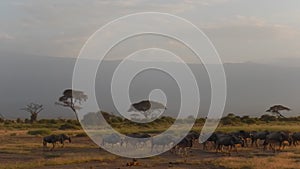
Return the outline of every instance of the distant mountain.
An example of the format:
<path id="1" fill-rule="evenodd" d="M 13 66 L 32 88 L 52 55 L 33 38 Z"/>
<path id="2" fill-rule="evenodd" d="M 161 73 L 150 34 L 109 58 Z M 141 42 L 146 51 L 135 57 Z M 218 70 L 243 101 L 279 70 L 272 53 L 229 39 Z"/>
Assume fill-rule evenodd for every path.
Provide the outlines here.
<path id="1" fill-rule="evenodd" d="M 74 58 L 31 56 L 16 56 L 12 54 L 0 54 L 0 113 L 7 118 L 15 118 L 19 117 L 24 118 L 30 116 L 20 109 L 28 103 L 33 102 L 44 104 L 45 110 L 40 114 L 40 118 L 58 118 L 56 117 L 69 118 L 74 117 L 72 112 L 65 108 L 60 107 L 54 104 L 64 89 L 71 87 L 72 83 L 72 74 L 75 62 Z M 231 112 L 240 115 L 261 116 L 269 106 L 275 104 L 283 104 L 292 108 L 290 115 L 300 115 L 300 106 L 299 102 L 300 94 L 300 67 L 292 67 L 250 63 L 228 63 L 224 65 L 227 77 L 228 89 L 228 95 L 225 110 L 225 114 Z M 136 101 L 144 99 L 152 89 L 160 88 L 165 92 L 168 99 L 168 106 L 167 115 L 176 116 L 175 112 L 179 109 L 180 97 L 178 87 L 173 79 L 165 74 L 152 70 L 139 75 L 132 82 L 130 89 L 130 94 L 133 100 Z M 116 109 L 114 108 L 110 94 L 110 84 L 112 74 L 120 61 L 104 61 L 98 71 L 102 73 L 96 77 L 96 88 L 98 100 L 102 110 L 117 113 Z M 201 101 L 200 108 L 200 115 L 204 116 L 208 110 L 210 102 L 210 85 L 208 76 L 203 65 L 199 64 L 190 64 L 189 66 L 194 73 L 199 85 Z M 169 62 L 170 66 L 180 66 L 179 63 L 173 63 Z M 132 61 L 132 66 L 140 63 Z"/>

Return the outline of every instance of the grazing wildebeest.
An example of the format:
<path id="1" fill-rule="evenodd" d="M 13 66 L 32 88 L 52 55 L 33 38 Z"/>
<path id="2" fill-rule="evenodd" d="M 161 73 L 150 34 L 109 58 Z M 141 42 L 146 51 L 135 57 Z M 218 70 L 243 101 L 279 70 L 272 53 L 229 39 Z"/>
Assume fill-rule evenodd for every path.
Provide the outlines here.
<path id="1" fill-rule="evenodd" d="M 59 137 L 59 141 L 62 145 L 62 147 L 64 147 L 64 143 L 67 139 L 69 143 L 71 143 L 71 139 L 70 136 L 69 136 L 65 134 L 59 134 L 58 137 Z"/>
<path id="2" fill-rule="evenodd" d="M 192 148 L 193 144 L 193 138 L 191 137 L 186 137 L 178 143 L 174 148 L 173 146 L 172 152 L 174 152 L 176 154 L 183 155 L 187 156 L 188 155 L 188 151 L 189 153 L 191 148 Z"/>
<path id="3" fill-rule="evenodd" d="M 256 132 L 254 131 L 250 133 L 251 139 L 251 146 L 253 146 L 254 142 L 257 148 L 258 146 L 258 145 L 257 141 L 260 140 L 265 140 L 267 135 L 271 133 L 267 131 Z"/>
<path id="4" fill-rule="evenodd" d="M 198 137 L 199 139 L 200 134 L 194 131 L 190 131 L 187 135 L 186 138 L 190 139 L 194 142 L 197 141 Z"/>
<path id="5" fill-rule="evenodd" d="M 68 140 L 70 144 L 71 140 L 71 139 L 68 135 L 64 134 L 60 134 L 58 135 L 52 134 L 52 135 L 44 137 L 43 140 L 43 147 L 45 148 L 47 147 L 47 143 L 51 143 L 53 145 L 51 149 L 52 150 L 54 149 L 57 142 L 61 143 L 63 148 L 64 146 L 65 139 L 66 140 Z"/>
<path id="6" fill-rule="evenodd" d="M 219 132 L 215 132 L 211 134 L 209 138 L 208 136 L 208 139 L 204 142 L 203 143 L 203 150 L 208 150 L 208 146 L 207 145 L 208 143 L 213 144 L 213 148 L 216 148 L 216 143 L 218 136 L 225 135 L 224 133 Z"/>
<path id="7" fill-rule="evenodd" d="M 263 144 L 264 146 L 264 150 L 266 150 L 268 145 L 269 145 L 271 149 L 272 149 L 274 153 L 276 152 L 276 148 L 275 147 L 277 143 L 279 145 L 279 149 L 280 151 L 281 147 L 284 148 L 284 142 L 288 142 L 290 146 L 292 142 L 291 139 L 290 134 L 286 132 L 279 131 L 277 132 L 273 132 L 267 135 L 265 140 Z"/>
<path id="8" fill-rule="evenodd" d="M 225 134 L 227 135 L 217 135 L 216 148 L 216 152 L 221 151 L 222 151 L 223 146 L 225 146 L 229 147 L 229 155 L 233 147 L 237 153 L 237 150 L 236 145 L 239 144 L 243 147 L 244 147 L 244 142 L 242 138 L 229 134 Z"/>
<path id="9" fill-rule="evenodd" d="M 129 133 L 131 134 L 127 134 L 122 143 L 122 144 L 126 144 L 126 148 L 128 145 L 129 144 L 137 148 L 139 146 L 137 145 L 142 145 L 142 146 L 146 144 L 147 144 L 148 141 L 151 141 L 151 135 L 150 135 L 146 133 Z M 139 139 L 136 139 L 137 138 Z"/>
<path id="10" fill-rule="evenodd" d="M 174 144 L 174 137 L 170 135 L 164 135 L 160 136 L 152 138 L 151 151 L 152 153 L 155 146 L 162 146 L 162 150 L 164 150 L 166 146 L 171 146 L 171 144 Z"/>
<path id="11" fill-rule="evenodd" d="M 298 142 L 299 140 L 300 142 L 300 132 L 296 132 L 291 135 L 293 145 L 296 146 L 297 146 Z"/>
<path id="12" fill-rule="evenodd" d="M 243 130 L 240 130 L 240 131 L 229 133 L 235 136 L 239 137 L 243 139 L 246 146 L 247 148 L 248 146 L 248 141 L 251 137 L 251 136 L 250 132 L 247 132 Z"/>
<path id="13" fill-rule="evenodd" d="M 111 144 L 111 148 L 115 147 L 113 146 L 117 144 L 123 145 L 121 144 L 123 144 L 122 141 L 121 135 L 120 137 L 118 134 L 112 133 L 114 134 L 110 134 L 103 137 L 102 142 L 102 146 L 106 146 L 106 144 Z"/>

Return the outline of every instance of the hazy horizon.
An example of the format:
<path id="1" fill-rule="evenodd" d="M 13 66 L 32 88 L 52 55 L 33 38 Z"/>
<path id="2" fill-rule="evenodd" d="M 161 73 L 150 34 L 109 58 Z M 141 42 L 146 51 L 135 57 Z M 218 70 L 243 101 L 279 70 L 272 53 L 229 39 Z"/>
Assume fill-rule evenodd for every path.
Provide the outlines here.
<path id="1" fill-rule="evenodd" d="M 11 56 L 1 57 L 0 70 L 1 87 L 0 92 L 4 97 L 0 99 L 0 113 L 4 115 L 8 118 L 26 117 L 30 116 L 19 109 L 31 102 L 44 104 L 45 110 L 40 114 L 40 118 L 50 118 L 54 117 L 71 118 L 75 116 L 69 109 L 58 106 L 54 104 L 64 89 L 69 88 L 72 84 L 72 74 L 75 62 L 75 58 L 50 57 L 44 58 L 23 55 L 21 60 L 19 56 Z M 227 76 L 228 90 L 228 94 L 227 103 L 225 108 L 224 115 L 232 112 L 238 115 L 260 116 L 267 113 L 264 111 L 270 106 L 277 104 L 282 104 L 290 107 L 293 111 L 285 113 L 288 116 L 298 116 L 300 112 L 300 108 L 298 104 L 298 97 L 300 94 L 298 88 L 300 84 L 300 67 L 293 67 L 280 65 L 248 63 L 225 63 L 225 72 Z M 152 81 L 148 82 L 149 77 L 160 79 L 166 79 L 166 77 L 156 72 L 145 72 L 144 76 L 139 76 L 131 83 L 137 91 L 133 91 L 133 100 L 137 101 L 142 99 L 148 94 L 147 92 L 154 88 L 161 88 L 173 99 L 168 100 L 174 105 L 179 101 L 173 98 L 177 97 L 176 85 L 170 79 L 160 83 L 156 83 Z M 97 78 L 97 86 L 101 86 L 98 90 L 99 101 L 103 104 L 101 110 L 109 112 L 117 113 L 113 106 L 109 93 L 109 84 L 112 71 L 119 61 L 108 61 L 98 70 L 105 73 Z M 195 72 L 199 85 L 200 90 L 201 104 L 200 111 L 202 116 L 207 112 L 210 99 L 210 88 L 207 74 L 203 65 L 197 64 L 190 64 L 191 69 Z M 176 106 L 172 106 L 174 109 L 168 110 L 167 115 L 176 110 Z M 172 65 L 179 63 L 166 63 Z M 132 64 L 137 64 L 133 60 Z"/>

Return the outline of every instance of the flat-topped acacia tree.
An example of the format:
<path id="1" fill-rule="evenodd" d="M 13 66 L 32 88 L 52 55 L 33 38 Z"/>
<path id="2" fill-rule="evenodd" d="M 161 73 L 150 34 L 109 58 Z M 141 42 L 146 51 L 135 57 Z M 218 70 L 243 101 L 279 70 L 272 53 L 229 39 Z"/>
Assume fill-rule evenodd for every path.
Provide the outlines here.
<path id="1" fill-rule="evenodd" d="M 149 117 L 153 112 L 153 111 L 162 109 L 165 110 L 167 109 L 166 106 L 161 103 L 154 101 L 147 100 L 143 100 L 137 103 L 133 103 L 130 107 L 128 111 L 128 112 L 132 112 L 136 111 L 143 115 L 146 119 L 149 119 Z M 135 117 L 137 116 L 135 115 L 134 115 Z"/>
<path id="2" fill-rule="evenodd" d="M 79 121 L 78 115 L 77 114 L 77 110 L 81 109 L 80 105 L 81 105 L 82 102 L 87 100 L 88 98 L 88 96 L 82 91 L 75 90 L 71 89 L 67 89 L 62 93 L 63 95 L 57 100 L 60 101 L 55 103 L 57 104 L 66 107 L 72 108 L 71 109 L 75 114 L 77 120 Z"/>
<path id="3" fill-rule="evenodd" d="M 277 116 L 278 117 L 286 118 L 284 117 L 286 116 L 284 116 L 279 112 L 284 111 L 290 111 L 291 109 L 285 106 L 281 105 L 275 105 L 271 107 L 267 110 L 265 111 L 268 112 L 269 112 Z"/>

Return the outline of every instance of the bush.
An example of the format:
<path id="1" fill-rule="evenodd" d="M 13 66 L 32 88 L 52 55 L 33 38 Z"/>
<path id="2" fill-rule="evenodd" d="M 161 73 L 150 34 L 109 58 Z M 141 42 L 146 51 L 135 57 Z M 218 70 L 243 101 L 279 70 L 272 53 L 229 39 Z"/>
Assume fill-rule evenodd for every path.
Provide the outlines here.
<path id="1" fill-rule="evenodd" d="M 76 120 L 72 120 L 70 119 L 66 121 L 67 123 L 75 125 L 80 126 L 80 123 Z"/>
<path id="2" fill-rule="evenodd" d="M 74 136 L 76 137 L 87 137 L 87 135 L 84 131 L 83 133 L 79 133 Z"/>
<path id="3" fill-rule="evenodd" d="M 16 122 L 19 123 L 23 123 L 23 120 L 19 118 L 17 118 Z"/>
<path id="4" fill-rule="evenodd" d="M 74 124 L 67 123 L 62 125 L 59 127 L 59 130 L 79 130 L 80 128 L 80 127 Z"/>
<path id="5" fill-rule="evenodd" d="M 47 129 L 39 129 L 37 130 L 32 130 L 28 131 L 28 134 L 31 135 L 47 135 L 51 134 L 51 130 Z"/>
<path id="6" fill-rule="evenodd" d="M 273 121 L 277 121 L 277 118 L 274 116 L 270 116 L 272 115 L 264 114 L 266 115 L 262 115 L 260 118 L 261 121 L 269 122 Z"/>

